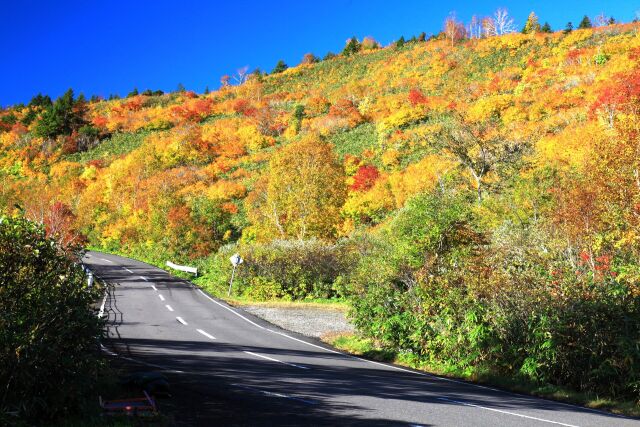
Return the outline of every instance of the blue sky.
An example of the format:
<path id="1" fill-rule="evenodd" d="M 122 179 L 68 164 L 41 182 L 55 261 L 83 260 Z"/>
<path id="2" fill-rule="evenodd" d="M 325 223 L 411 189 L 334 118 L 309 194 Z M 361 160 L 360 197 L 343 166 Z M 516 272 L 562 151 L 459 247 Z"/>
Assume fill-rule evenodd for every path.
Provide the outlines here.
<path id="1" fill-rule="evenodd" d="M 584 14 L 594 16 L 603 12 L 625 22 L 632 20 L 640 7 L 640 2 L 628 0 L 517 1 L 368 1 L 346 0 L 256 2 L 248 0 L 232 2 L 202 1 L 71 0 L 65 1 L 1 0 L 0 7 L 0 105 L 26 102 L 39 91 L 57 97 L 70 87 L 87 95 L 127 94 L 132 88 L 172 90 L 181 82 L 189 89 L 202 92 L 207 84 L 212 89 L 217 88 L 221 76 L 246 65 L 270 71 L 279 58 L 294 66 L 307 51 L 322 56 L 328 51 L 339 52 L 348 36 L 372 36 L 383 44 L 424 31 L 428 34 L 439 32 L 445 17 L 454 10 L 463 21 L 474 14 L 489 15 L 498 7 L 506 7 L 520 28 L 530 11 L 536 11 L 542 22 L 548 21 L 554 29 L 562 28 L 570 20 L 576 25 Z"/>

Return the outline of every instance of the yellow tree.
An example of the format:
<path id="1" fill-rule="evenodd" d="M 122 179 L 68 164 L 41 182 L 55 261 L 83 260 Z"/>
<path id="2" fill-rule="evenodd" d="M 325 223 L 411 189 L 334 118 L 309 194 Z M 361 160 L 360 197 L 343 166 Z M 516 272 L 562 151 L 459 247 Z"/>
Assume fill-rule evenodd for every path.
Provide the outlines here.
<path id="1" fill-rule="evenodd" d="M 271 160 L 266 189 L 266 199 L 261 208 L 277 234 L 273 237 L 306 239 L 315 238 L 329 239 L 335 237 L 340 219 L 340 211 L 345 201 L 346 195 L 345 173 L 342 165 L 333 151 L 331 146 L 314 135 L 305 137 L 282 148 Z"/>

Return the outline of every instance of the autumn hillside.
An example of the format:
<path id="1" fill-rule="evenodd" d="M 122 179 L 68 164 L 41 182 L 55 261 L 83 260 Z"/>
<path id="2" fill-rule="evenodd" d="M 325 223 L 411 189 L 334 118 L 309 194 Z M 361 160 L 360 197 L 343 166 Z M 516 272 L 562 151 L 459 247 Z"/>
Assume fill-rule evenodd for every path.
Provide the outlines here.
<path id="1" fill-rule="evenodd" d="M 0 210 L 42 222 L 60 240 L 127 254 L 158 263 L 170 260 L 199 265 L 206 273 L 201 283 L 214 291 L 229 278 L 228 255 L 239 250 L 248 260 L 240 272 L 237 292 L 252 298 L 353 298 L 355 323 L 375 344 L 409 354 L 412 361 L 448 372 L 471 374 L 489 369 L 541 383 L 550 383 L 612 396 L 635 396 L 640 379 L 640 360 L 636 346 L 640 315 L 640 183 L 639 178 L 640 24 L 616 24 L 591 29 L 458 40 L 444 36 L 379 47 L 369 39 L 324 61 L 307 54 L 301 64 L 266 74 L 258 72 L 224 79 L 223 87 L 209 94 L 145 92 L 114 100 L 84 99 L 70 93 L 52 103 L 45 95 L 0 112 Z"/>

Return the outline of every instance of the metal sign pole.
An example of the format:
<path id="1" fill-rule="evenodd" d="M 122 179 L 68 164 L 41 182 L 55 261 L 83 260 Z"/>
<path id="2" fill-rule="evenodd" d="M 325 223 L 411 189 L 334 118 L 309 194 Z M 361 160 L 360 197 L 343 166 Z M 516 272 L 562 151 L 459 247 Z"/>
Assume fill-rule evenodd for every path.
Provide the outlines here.
<path id="1" fill-rule="evenodd" d="M 232 274 L 228 291 L 228 296 L 230 296 L 232 288 L 233 281 L 235 273 L 237 266 L 238 265 L 234 265 L 233 268 Z"/>

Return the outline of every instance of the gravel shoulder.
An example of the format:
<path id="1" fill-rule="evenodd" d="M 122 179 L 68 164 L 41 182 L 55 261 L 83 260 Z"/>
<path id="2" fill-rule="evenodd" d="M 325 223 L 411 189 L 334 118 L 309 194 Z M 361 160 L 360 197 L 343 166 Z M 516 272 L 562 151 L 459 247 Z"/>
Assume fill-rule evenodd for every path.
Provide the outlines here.
<path id="1" fill-rule="evenodd" d="M 317 306 L 311 307 L 282 307 L 263 305 L 242 305 L 242 308 L 252 314 L 276 325 L 280 327 L 309 337 L 320 338 L 346 333 L 353 333 L 355 329 L 353 325 L 348 321 L 345 311 L 329 307 L 325 308 L 321 308 Z"/>

